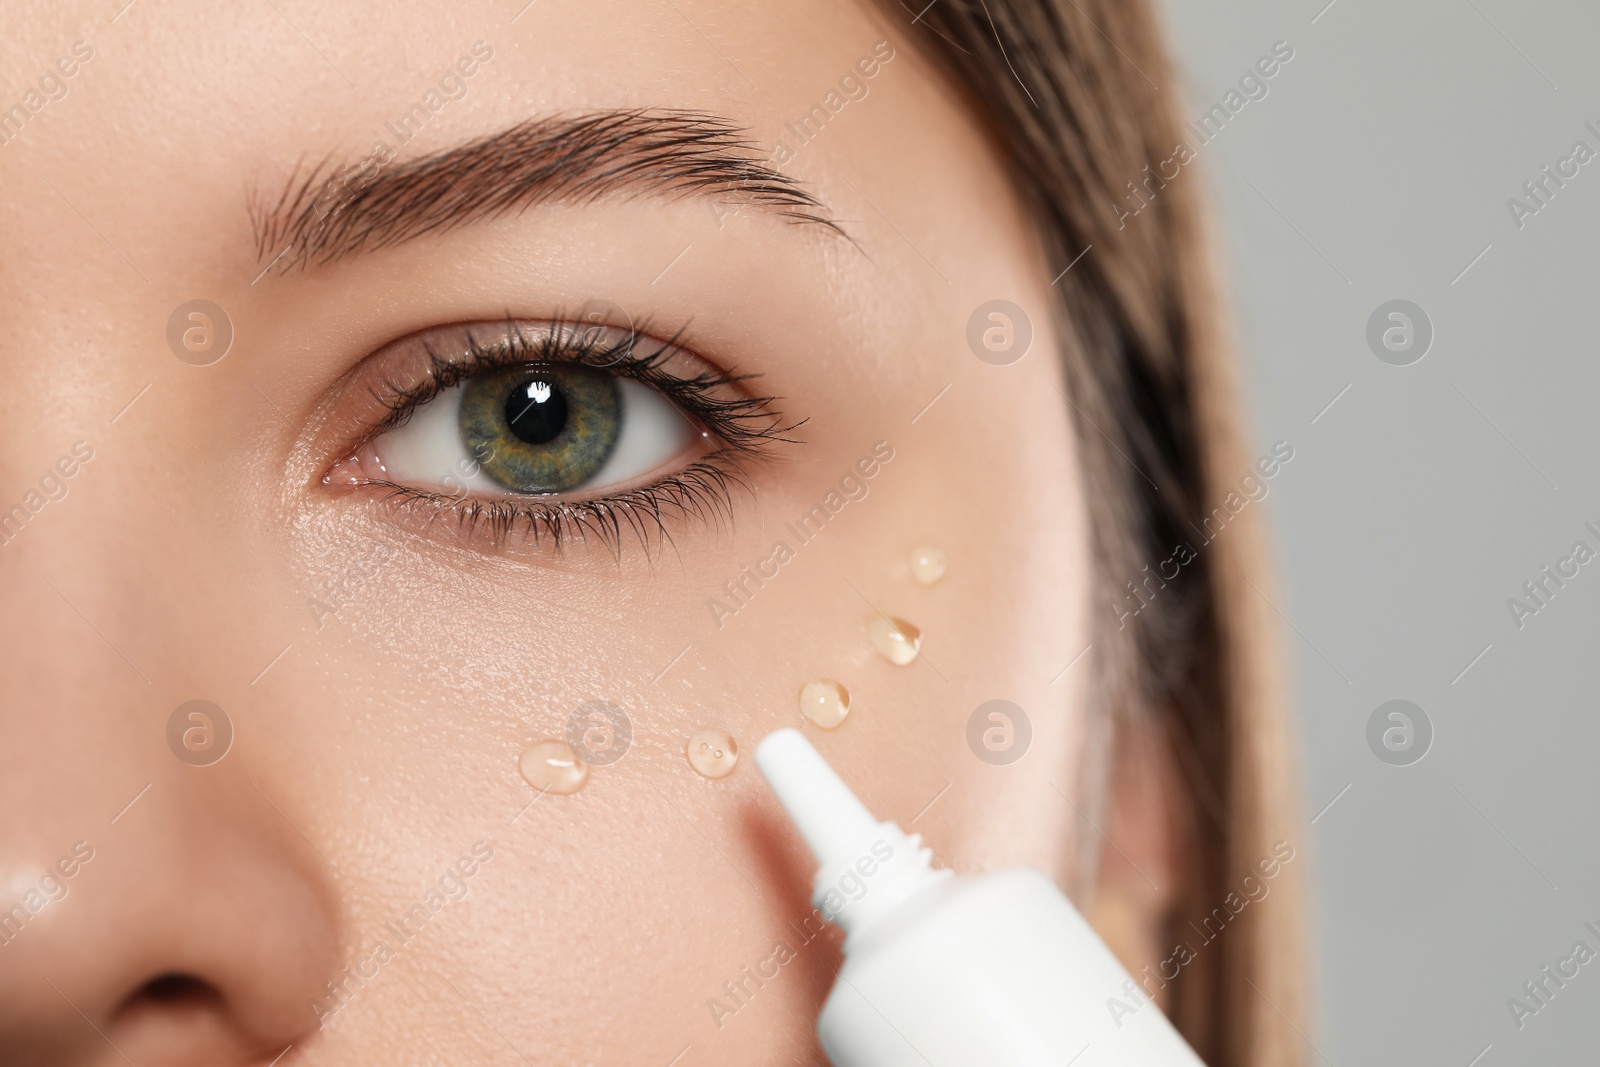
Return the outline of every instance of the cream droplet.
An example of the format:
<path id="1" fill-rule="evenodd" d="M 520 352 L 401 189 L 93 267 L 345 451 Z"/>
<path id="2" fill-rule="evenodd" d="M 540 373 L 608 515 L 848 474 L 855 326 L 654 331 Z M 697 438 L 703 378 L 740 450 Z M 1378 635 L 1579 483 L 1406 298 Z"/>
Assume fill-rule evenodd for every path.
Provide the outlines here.
<path id="1" fill-rule="evenodd" d="M 944 551 L 934 546 L 923 544 L 912 549 L 909 559 L 911 572 L 916 581 L 923 585 L 933 585 L 943 577 L 947 568 L 947 557 Z"/>
<path id="2" fill-rule="evenodd" d="M 866 627 L 868 638 L 875 649 L 893 664 L 900 666 L 908 665 L 916 659 L 920 648 L 921 633 L 917 627 L 902 619 L 877 615 L 869 620 Z"/>
<path id="3" fill-rule="evenodd" d="M 686 745 L 686 756 L 692 768 L 703 777 L 710 779 L 721 779 L 734 771 L 738 756 L 738 745 L 730 733 L 718 728 L 703 728 L 691 734 Z"/>
<path id="4" fill-rule="evenodd" d="M 589 766 L 581 761 L 568 743 L 557 739 L 547 739 L 535 742 L 525 749 L 519 760 L 519 770 L 526 781 L 539 791 L 560 794 L 572 794 L 581 790 L 586 784 L 589 774 Z"/>
<path id="5" fill-rule="evenodd" d="M 834 729 L 844 721 L 849 712 L 849 692 L 844 686 L 833 680 L 821 679 L 808 682 L 801 689 L 799 695 L 799 705 L 801 713 L 806 719 L 822 729 Z"/>

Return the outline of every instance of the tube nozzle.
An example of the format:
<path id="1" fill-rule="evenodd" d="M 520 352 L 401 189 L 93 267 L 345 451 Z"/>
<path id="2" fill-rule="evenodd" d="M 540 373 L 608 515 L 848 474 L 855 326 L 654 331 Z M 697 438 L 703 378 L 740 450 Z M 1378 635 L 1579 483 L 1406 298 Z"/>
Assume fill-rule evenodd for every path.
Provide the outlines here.
<path id="1" fill-rule="evenodd" d="M 821 866 L 856 848 L 875 832 L 879 823 L 797 729 L 783 728 L 767 736 L 756 748 L 756 763 Z"/>

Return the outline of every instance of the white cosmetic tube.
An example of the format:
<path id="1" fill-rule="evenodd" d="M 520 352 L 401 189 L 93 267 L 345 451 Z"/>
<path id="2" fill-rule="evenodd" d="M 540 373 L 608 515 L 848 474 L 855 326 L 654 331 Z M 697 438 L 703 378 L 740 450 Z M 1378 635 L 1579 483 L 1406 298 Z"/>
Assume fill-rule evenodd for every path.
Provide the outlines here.
<path id="1" fill-rule="evenodd" d="M 824 917 L 845 931 L 843 966 L 817 1022 L 820 1042 L 834 1067 L 1200 1067 L 1201 1062 L 1067 899 L 1043 873 L 1025 869 L 965 878 L 935 868 L 918 835 L 907 835 L 894 823 L 877 821 L 797 730 L 784 728 L 763 739 L 756 751 L 757 764 L 819 863 L 811 899 Z M 1112 1000 L 1133 1010 L 1115 1010 Z"/>

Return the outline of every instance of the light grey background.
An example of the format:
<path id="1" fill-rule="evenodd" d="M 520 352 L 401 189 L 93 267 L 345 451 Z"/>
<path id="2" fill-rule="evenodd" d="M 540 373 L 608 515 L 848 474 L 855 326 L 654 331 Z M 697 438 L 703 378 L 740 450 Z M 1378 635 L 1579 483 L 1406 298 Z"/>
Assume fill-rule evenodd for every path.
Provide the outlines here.
<path id="1" fill-rule="evenodd" d="M 1280 39 L 1295 49 L 1263 100 L 1249 103 L 1204 150 L 1196 174 L 1217 200 L 1257 443 L 1289 440 L 1296 457 L 1272 483 L 1268 506 L 1285 582 L 1278 606 L 1293 665 L 1305 770 L 1302 801 L 1311 826 L 1317 1025 L 1311 1061 L 1339 1065 L 1559 1065 L 1600 1063 L 1600 958 L 1589 964 L 1518 1030 L 1506 1001 L 1581 940 L 1600 953 L 1600 892 L 1600 701 L 1600 559 L 1582 568 L 1519 630 L 1506 602 L 1581 539 L 1600 552 L 1600 506 L 1596 262 L 1600 252 L 1600 158 L 1588 164 L 1518 230 L 1506 202 L 1581 140 L 1600 153 L 1600 52 L 1600 9 L 1592 3 L 1501 0 L 1338 0 L 1166 2 L 1188 115 L 1195 119 Z M 1385 365 L 1367 348 L 1366 321 L 1377 305 L 1401 297 L 1422 306 L 1436 329 L 1431 352 L 1411 367 Z M 1421 705 L 1436 730 L 1431 752 L 1410 767 L 1383 764 L 1366 744 L 1367 716 L 1394 697 Z"/>

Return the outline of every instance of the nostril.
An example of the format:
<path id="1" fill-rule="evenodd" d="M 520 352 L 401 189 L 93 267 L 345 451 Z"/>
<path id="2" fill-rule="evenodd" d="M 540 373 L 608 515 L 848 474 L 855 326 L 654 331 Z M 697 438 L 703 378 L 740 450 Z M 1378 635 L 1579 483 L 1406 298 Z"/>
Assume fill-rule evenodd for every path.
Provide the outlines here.
<path id="1" fill-rule="evenodd" d="M 218 1020 L 224 1015 L 224 996 L 215 985 L 191 975 L 179 973 L 167 973 L 150 980 L 125 999 L 116 1012 L 115 1020 L 119 1026 L 130 1025 L 171 1024 L 179 1021 Z"/>
<path id="2" fill-rule="evenodd" d="M 289 1049 L 302 1041 L 312 1022 L 308 1012 L 299 1026 L 280 1026 L 270 1018 L 264 1027 L 260 1019 L 240 1010 L 241 1001 L 231 994 L 232 986 L 210 981 L 188 972 L 168 971 L 147 979 L 122 998 L 105 1024 L 94 1028 L 123 1055 L 114 1062 L 144 1065 L 161 1063 L 169 1067 L 228 1067 L 232 1065 L 277 1063 Z M 0 1067 L 11 1062 L 0 1038 Z"/>
<path id="3" fill-rule="evenodd" d="M 186 973 L 170 972 L 157 975 L 126 996 L 114 1012 L 109 1030 L 114 1033 L 117 1046 L 125 1051 L 131 1063 L 148 1063 L 157 1049 L 173 1065 L 246 1063 L 253 1043 L 241 1034 L 229 1015 L 223 991 L 215 984 Z"/>
<path id="4" fill-rule="evenodd" d="M 208 982 L 183 974 L 165 974 L 151 980 L 130 999 L 127 1007 L 132 1007 L 134 1002 L 145 1000 L 161 1005 L 174 1006 L 184 1003 L 217 1002 L 221 999 L 219 991 Z"/>

